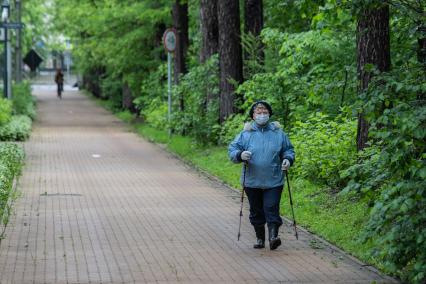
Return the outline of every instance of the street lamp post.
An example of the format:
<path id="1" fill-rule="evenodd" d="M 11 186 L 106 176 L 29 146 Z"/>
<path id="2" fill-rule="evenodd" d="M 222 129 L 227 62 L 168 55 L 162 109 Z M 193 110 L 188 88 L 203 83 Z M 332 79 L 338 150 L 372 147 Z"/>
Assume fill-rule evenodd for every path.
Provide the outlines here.
<path id="1" fill-rule="evenodd" d="M 4 97 L 6 98 L 10 98 L 11 96 L 11 90 L 9 81 L 10 77 L 10 59 L 10 49 L 8 35 L 8 29 L 5 25 L 4 28 L 4 65 L 5 63 L 4 70 Z M 10 12 L 10 5 L 8 0 L 3 0 L 1 7 L 2 22 L 7 23 L 9 18 Z"/>
<path id="2" fill-rule="evenodd" d="M 22 33 L 21 29 L 17 29 L 16 34 L 16 57 L 15 64 L 16 82 L 21 82 L 22 80 Z M 15 0 L 15 5 L 17 18 L 17 22 L 21 24 L 21 9 L 22 5 L 21 4 L 21 0 Z"/>

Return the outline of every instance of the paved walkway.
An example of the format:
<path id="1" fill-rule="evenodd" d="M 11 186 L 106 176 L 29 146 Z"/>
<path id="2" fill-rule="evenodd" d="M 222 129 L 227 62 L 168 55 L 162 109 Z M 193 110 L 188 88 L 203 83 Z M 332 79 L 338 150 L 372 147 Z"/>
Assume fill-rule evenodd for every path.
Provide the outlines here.
<path id="1" fill-rule="evenodd" d="M 372 283 L 390 283 L 391 279 L 385 278 L 331 248 L 314 249 L 309 246 L 312 236 L 302 232 L 296 241 L 289 226 L 280 230 L 285 243 L 275 251 L 252 249 L 254 234 L 248 222 L 248 212 L 245 208 L 241 241 L 236 241 L 239 206 L 238 194 L 201 176 L 156 146 L 145 141 L 126 130 L 126 126 L 77 91 L 66 91 L 62 102 L 55 97 L 53 88 L 36 89 L 39 113 L 31 139 L 25 145 L 27 156 L 25 169 L 19 185 L 22 195 L 15 205 L 16 212 L 6 230 L 6 237 L 0 244 L 0 283 L 155 283 L 159 282 L 208 283 Z"/>

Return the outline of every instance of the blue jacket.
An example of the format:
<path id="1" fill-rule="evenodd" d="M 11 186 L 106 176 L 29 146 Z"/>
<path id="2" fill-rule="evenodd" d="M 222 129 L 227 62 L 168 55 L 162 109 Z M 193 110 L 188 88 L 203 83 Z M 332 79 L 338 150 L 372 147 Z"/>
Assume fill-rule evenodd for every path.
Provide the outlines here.
<path id="1" fill-rule="evenodd" d="M 242 163 L 241 156 L 242 151 L 248 151 L 252 152 L 251 158 L 248 162 L 244 185 L 243 182 L 244 166 L 242 170 L 241 181 L 244 187 L 268 189 L 280 186 L 284 184 L 283 173 L 281 167 L 283 159 L 288 159 L 292 165 L 295 159 L 295 155 L 293 147 L 287 135 L 281 129 L 277 122 L 269 123 L 263 127 L 258 126 L 255 122 L 246 124 L 243 131 L 237 135 L 233 142 L 229 145 L 228 152 L 229 157 L 235 163 Z"/>

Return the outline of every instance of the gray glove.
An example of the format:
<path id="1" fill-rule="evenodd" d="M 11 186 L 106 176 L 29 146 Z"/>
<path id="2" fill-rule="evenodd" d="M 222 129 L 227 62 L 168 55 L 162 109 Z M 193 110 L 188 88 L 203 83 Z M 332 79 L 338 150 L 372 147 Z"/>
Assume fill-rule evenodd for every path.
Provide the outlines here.
<path id="1" fill-rule="evenodd" d="M 250 160 L 252 153 L 249 151 L 243 151 L 241 154 L 241 160 L 246 161 Z"/>
<path id="2" fill-rule="evenodd" d="M 282 163 L 282 169 L 283 171 L 287 171 L 290 167 L 290 161 L 288 159 L 284 159 Z"/>

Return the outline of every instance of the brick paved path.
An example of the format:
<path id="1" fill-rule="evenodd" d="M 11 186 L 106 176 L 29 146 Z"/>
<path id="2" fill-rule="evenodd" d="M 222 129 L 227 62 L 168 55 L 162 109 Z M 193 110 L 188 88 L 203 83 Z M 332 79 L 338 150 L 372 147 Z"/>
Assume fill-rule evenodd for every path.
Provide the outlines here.
<path id="1" fill-rule="evenodd" d="M 370 283 L 374 281 L 388 284 L 392 280 L 381 276 L 331 248 L 313 249 L 308 245 L 313 236 L 301 232 L 299 241 L 295 240 L 290 227 L 280 229 L 285 244 L 275 251 L 251 249 L 255 236 L 248 222 L 248 213 L 246 208 L 240 243 L 236 241 L 239 206 L 238 194 L 201 176 L 156 146 L 146 142 L 130 132 L 114 117 L 77 92 L 65 92 L 63 101 L 56 100 L 53 89 L 44 89 L 37 92 L 39 116 L 30 141 L 25 144 L 27 156 L 25 169 L 20 182 L 21 197 L 15 204 L 16 212 L 6 230 L 6 237 L 0 244 L 0 283 L 142 283 L 151 282 L 220 283 Z"/>

